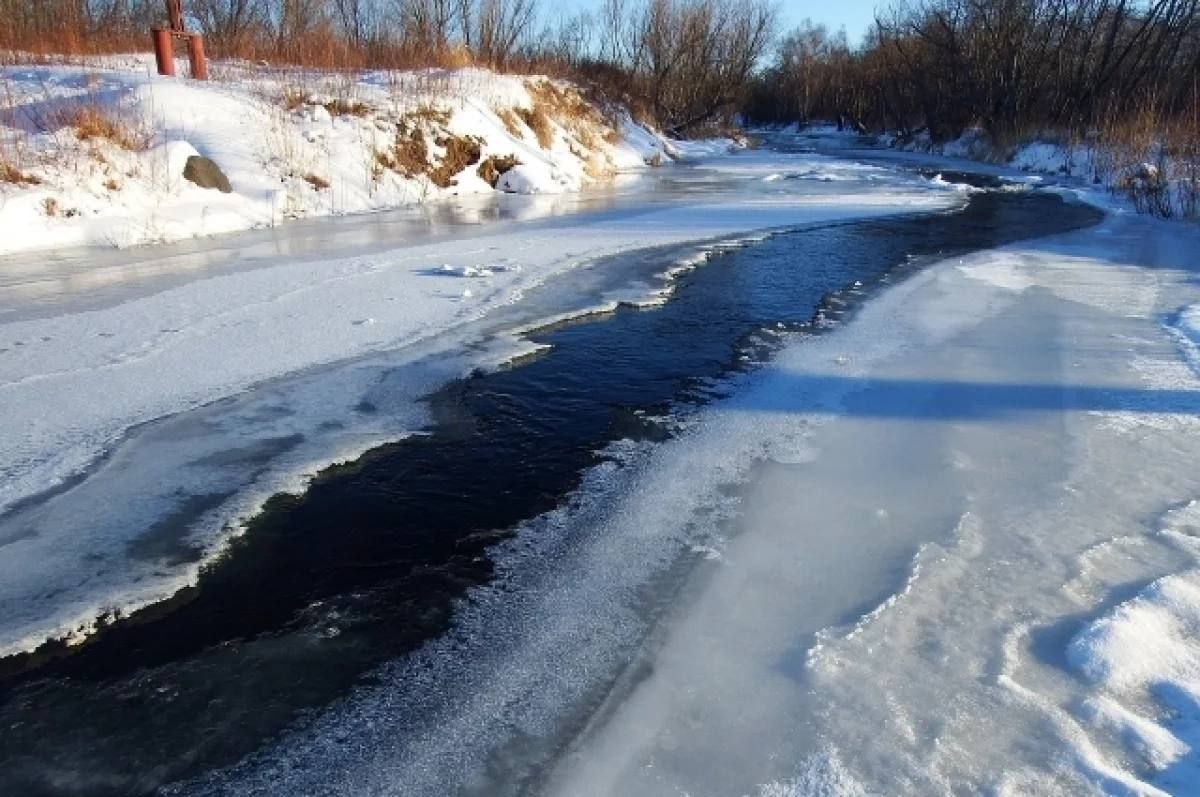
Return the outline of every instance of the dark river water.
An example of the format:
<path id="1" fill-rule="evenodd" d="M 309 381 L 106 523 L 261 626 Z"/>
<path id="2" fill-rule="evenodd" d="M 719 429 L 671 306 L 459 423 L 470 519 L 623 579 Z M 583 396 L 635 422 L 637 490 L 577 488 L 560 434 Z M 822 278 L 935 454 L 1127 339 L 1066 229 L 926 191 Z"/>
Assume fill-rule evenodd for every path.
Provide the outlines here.
<path id="1" fill-rule="evenodd" d="M 671 435 L 671 410 L 703 403 L 710 383 L 769 358 L 783 331 L 818 332 L 880 286 L 935 258 L 1083 227 L 1099 221 L 1099 212 L 1043 192 L 989 191 L 972 195 L 962 211 L 802 228 L 719 253 L 680 280 L 666 305 L 650 309 L 629 308 L 536 330 L 528 336 L 548 349 L 509 367 L 452 383 L 430 398 L 435 423 L 428 434 L 376 449 L 355 462 L 324 471 L 303 496 L 276 496 L 225 557 L 204 573 L 197 587 L 116 625 L 83 646 L 0 661 L 0 795 L 133 795 L 232 763 L 371 678 L 372 670 L 444 632 L 453 621 L 456 602 L 493 574 L 487 549 L 520 522 L 556 507 L 573 490 L 607 443 L 624 438 L 656 440 Z M 623 255 L 669 260 L 670 251 Z"/>

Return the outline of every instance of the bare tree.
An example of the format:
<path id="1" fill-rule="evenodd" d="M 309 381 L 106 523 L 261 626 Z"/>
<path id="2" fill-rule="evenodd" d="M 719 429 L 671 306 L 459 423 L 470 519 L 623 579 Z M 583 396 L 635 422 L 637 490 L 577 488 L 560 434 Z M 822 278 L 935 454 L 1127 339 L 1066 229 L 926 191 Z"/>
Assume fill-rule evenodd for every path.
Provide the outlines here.
<path id="1" fill-rule="evenodd" d="M 674 133 L 683 134 L 706 125 L 728 119 L 740 103 L 754 67 L 772 39 L 775 17 L 774 8 L 763 0 L 645 0 L 640 6 L 626 7 L 621 0 L 610 0 L 606 8 L 606 49 L 619 55 L 636 77 L 640 91 L 658 119 Z"/>
<path id="2" fill-rule="evenodd" d="M 425 52 L 442 53 L 448 48 L 455 34 L 462 10 L 461 4 L 453 0 L 397 0 L 396 5 L 403 40 L 409 46 Z"/>
<path id="3" fill-rule="evenodd" d="M 922 0 L 898 5 L 880 15 L 866 44 L 855 54 L 819 46 L 811 30 L 799 32 L 761 80 L 754 95 L 753 112 L 765 118 L 833 116 L 847 107 L 856 109 L 868 123 L 908 130 L 926 128 L 935 141 L 956 136 L 968 125 L 983 125 L 997 141 L 1012 141 L 1031 128 L 1048 125 L 1082 134 L 1138 113 L 1152 112 L 1168 119 L 1194 112 L 1195 94 L 1191 90 L 1200 61 L 1200 0 Z M 790 101 L 798 90 L 808 103 Z"/>
<path id="4" fill-rule="evenodd" d="M 198 24 L 200 29 L 218 52 L 240 52 L 250 37 L 261 35 L 264 31 L 267 18 L 265 0 L 193 0 L 187 8 Z"/>
<path id="5" fill-rule="evenodd" d="M 333 15 L 341 33 L 351 47 L 362 48 L 377 35 L 378 9 L 376 0 L 332 0 Z"/>
<path id="6" fill-rule="evenodd" d="M 486 63 L 502 68 L 517 50 L 523 39 L 531 32 L 537 9 L 536 0 L 476 0 L 466 27 L 469 31 L 473 50 L 478 58 Z"/>

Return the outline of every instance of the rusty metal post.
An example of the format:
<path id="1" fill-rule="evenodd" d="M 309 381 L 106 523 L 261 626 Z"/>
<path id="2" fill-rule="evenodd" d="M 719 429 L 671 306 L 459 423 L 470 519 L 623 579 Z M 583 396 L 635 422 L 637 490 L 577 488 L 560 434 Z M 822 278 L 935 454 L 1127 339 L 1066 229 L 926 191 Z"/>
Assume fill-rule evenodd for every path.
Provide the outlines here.
<path id="1" fill-rule="evenodd" d="M 208 74 L 207 63 L 204 52 L 203 37 L 198 34 L 190 34 L 188 38 L 189 54 L 191 77 L 196 80 L 204 81 L 208 79 Z"/>
<path id="2" fill-rule="evenodd" d="M 173 35 L 171 31 L 159 28 L 152 29 L 158 74 L 165 76 L 175 76 L 175 71 L 173 49 Z"/>
<path id="3" fill-rule="evenodd" d="M 182 0 L 164 0 L 169 21 L 169 28 L 152 28 L 158 71 L 160 75 L 175 76 L 174 55 L 174 38 L 183 38 L 187 40 L 191 78 L 198 80 L 208 80 L 208 68 L 204 50 L 203 37 L 199 34 L 186 31 L 184 24 Z"/>
<path id="4" fill-rule="evenodd" d="M 177 32 L 182 32 L 185 30 L 183 22 L 182 0 L 165 0 L 169 22 L 170 22 L 170 29 Z"/>

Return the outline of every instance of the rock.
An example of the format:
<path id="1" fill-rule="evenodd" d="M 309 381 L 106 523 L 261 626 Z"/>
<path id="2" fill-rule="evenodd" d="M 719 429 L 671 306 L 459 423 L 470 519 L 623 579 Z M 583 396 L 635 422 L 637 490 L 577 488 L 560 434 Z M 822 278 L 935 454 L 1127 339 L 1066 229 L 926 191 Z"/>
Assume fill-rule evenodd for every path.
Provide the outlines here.
<path id="1" fill-rule="evenodd" d="M 202 188 L 209 189 L 216 189 L 224 193 L 232 193 L 232 188 L 228 179 L 215 162 L 202 156 L 194 155 L 187 159 L 183 173 L 184 178 Z"/>

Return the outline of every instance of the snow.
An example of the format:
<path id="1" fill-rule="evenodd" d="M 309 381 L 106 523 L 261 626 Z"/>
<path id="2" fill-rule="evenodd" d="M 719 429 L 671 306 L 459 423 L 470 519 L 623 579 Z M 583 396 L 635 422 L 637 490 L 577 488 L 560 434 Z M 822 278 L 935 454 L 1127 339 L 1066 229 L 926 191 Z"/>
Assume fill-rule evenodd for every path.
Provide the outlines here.
<path id="1" fill-rule="evenodd" d="M 1009 170 L 1036 175 L 1049 175 L 1072 178 L 1088 183 L 1092 182 L 1100 170 L 1101 154 L 1088 142 L 1069 143 L 1057 138 L 1034 137 L 1024 141 L 1011 151 L 998 150 L 983 128 L 973 127 L 964 131 L 958 138 L 939 144 L 934 144 L 925 132 L 901 142 L 895 135 L 885 134 L 877 137 L 878 144 L 910 152 L 929 152 L 948 159 L 989 164 L 1002 164 Z M 1118 175 L 1110 175 L 1109 188 L 1117 181 Z"/>
<path id="2" fill-rule="evenodd" d="M 712 139 L 689 140 L 681 140 L 672 142 L 672 150 L 676 156 L 685 159 L 700 159 L 729 153 L 741 148 L 741 143 L 729 138 L 710 138 Z"/>
<path id="3" fill-rule="evenodd" d="M 1189 791 L 1200 774 L 1192 753 L 1200 744 L 1200 570 L 1193 569 L 1159 578 L 1133 597 L 1087 625 L 1069 644 L 1067 660 L 1100 693 L 1083 704 L 1082 717 L 1101 729 L 1115 735 L 1138 759 L 1142 767 L 1155 775 L 1150 782 L 1173 793 L 1186 783 Z M 1200 555 L 1200 500 L 1194 500 L 1165 514 L 1159 534 L 1195 555 Z"/>
<path id="4" fill-rule="evenodd" d="M 1177 327 L 1184 339 L 1193 349 L 1194 355 L 1194 347 L 1200 347 L 1200 305 L 1192 305 L 1184 308 L 1179 312 Z M 1199 365 L 1200 361 L 1194 360 Z"/>
<path id="5" fill-rule="evenodd" d="M 122 56 L 94 59 L 85 65 L 11 65 L 0 68 L 7 91 L 0 109 L 0 151 L 17 156 L 13 166 L 41 182 L 36 185 L 0 184 L 0 253 L 89 244 L 125 247 L 276 225 L 293 218 L 358 213 L 494 191 L 471 163 L 444 188 L 425 176 L 408 174 L 383 164 L 403 125 L 416 126 L 431 158 L 442 158 L 448 134 L 479 141 L 481 158 L 514 156 L 521 164 L 499 189 L 519 193 L 563 193 L 612 180 L 619 173 L 669 162 L 676 149 L 659 134 L 624 117 L 614 127 L 598 113 L 579 120 L 548 106 L 552 140 L 546 148 L 514 112 L 533 109 L 544 86 L 568 93 L 576 90 L 545 78 L 504 76 L 481 70 L 364 73 L 356 78 L 297 70 L 272 70 L 236 63 L 213 64 L 214 81 L 207 83 L 157 77 L 150 57 Z M 94 109 L 147 141 L 129 150 L 103 139 L 80 140 L 72 130 L 71 112 Z M 234 191 L 227 195 L 194 186 L 181 177 L 187 157 L 199 154 L 214 160 L 229 178 Z M 700 143 L 691 151 L 702 154 L 712 148 Z"/>
<path id="6" fill-rule="evenodd" d="M 285 255 L 238 260 L 240 242 L 228 251 L 237 267 L 187 276 L 187 265 L 146 253 L 128 277 L 134 287 L 92 297 L 107 270 L 94 268 L 91 256 L 79 255 L 79 272 L 56 284 L 56 301 L 45 307 L 24 301 L 23 288 L 39 295 L 49 264 L 35 254 L 14 263 L 16 285 L 0 319 L 0 415 L 7 419 L 0 440 L 0 581 L 0 652 L 30 649 L 49 637 L 80 638 L 93 630 L 98 619 L 161 600 L 190 582 L 273 491 L 300 489 L 315 469 L 420 429 L 425 417 L 416 400 L 441 382 L 529 351 L 530 345 L 510 335 L 556 311 L 520 310 L 538 288 L 609 255 L 638 248 L 745 235 L 745 231 L 956 206 L 958 194 L 914 178 L 829 185 L 797 182 L 781 191 L 737 176 L 740 163 L 749 174 L 795 166 L 837 168 L 825 157 L 743 152 L 701 162 L 673 176 L 710 189 L 666 195 L 672 201 L 643 203 L 632 193 L 624 210 L 523 224 L 508 217 L 482 226 L 464 204 L 470 224 L 410 242 L 390 237 L 359 255 L 338 252 L 336 235 L 324 244 L 320 227 L 296 226 L 296 243 L 282 230 L 262 235 Z M 172 544 L 193 552 L 184 557 L 138 556 L 138 541 L 162 536 L 163 522 L 199 503 L 208 508 Z M 703 249 L 662 276 L 663 281 L 605 301 L 654 304 L 665 299 L 671 278 L 708 257 Z M 365 414 L 357 410 L 364 400 L 377 406 L 379 385 L 390 386 L 390 412 Z M 538 211 L 540 198 L 513 198 L 514 214 Z M 490 329 L 488 318 L 502 313 L 515 320 L 504 330 Z M 170 276 L 165 285 L 137 290 L 139 274 L 150 280 Z M 96 519 L 97 501 L 113 508 Z"/>
<path id="7" fill-rule="evenodd" d="M 1084 153 L 1082 158 L 1072 157 L 1073 153 L 1062 145 L 1041 141 L 1033 141 L 1020 147 L 1010 161 L 1010 165 L 1023 171 L 1051 174 L 1069 174 L 1075 176 L 1090 176 L 1090 155 Z"/>
<path id="8" fill-rule="evenodd" d="M 945 143 L 942 147 L 942 154 L 947 157 L 958 158 L 974 158 L 979 159 L 985 152 L 987 145 L 987 138 L 985 132 L 979 128 L 968 128 L 956 139 Z"/>
<path id="9" fill-rule="evenodd" d="M 496 186 L 498 190 L 519 194 L 559 193 L 570 190 L 570 183 L 563 180 L 560 175 L 544 167 L 540 168 L 531 165 L 519 164 L 501 176 Z"/>
<path id="10" fill-rule="evenodd" d="M 939 173 L 930 179 L 933 184 L 941 186 L 949 186 L 963 193 L 974 193 L 981 192 L 983 189 L 961 183 L 954 183 L 946 180 L 943 175 Z"/>
<path id="11" fill-rule="evenodd" d="M 991 285 L 1006 289 L 1020 291 L 1035 286 L 1036 282 L 1030 277 L 1024 273 L 1019 258 L 1008 257 L 999 253 L 983 262 L 975 261 L 959 266 L 960 272 L 974 279 L 981 280 Z"/>
<path id="12" fill-rule="evenodd" d="M 495 276 L 496 274 L 521 270 L 521 265 L 509 262 L 490 262 L 477 266 L 456 266 L 449 264 L 442 264 L 436 273 L 442 275 L 483 278 Z"/>
<path id="13" fill-rule="evenodd" d="M 1200 585 L 1195 574 L 1170 576 L 1154 583 L 1133 600 L 1120 606 L 1112 615 L 1097 621 L 1072 641 L 1069 653 L 1070 662 L 1089 680 L 1117 693 L 1145 687 L 1155 680 L 1173 681 L 1200 686 L 1200 641 Z"/>

